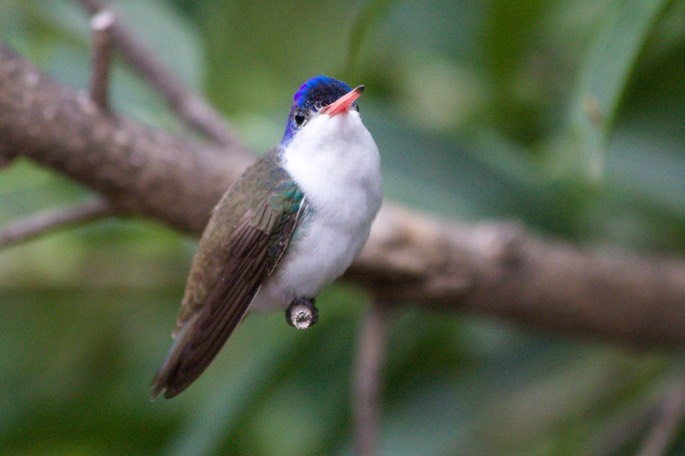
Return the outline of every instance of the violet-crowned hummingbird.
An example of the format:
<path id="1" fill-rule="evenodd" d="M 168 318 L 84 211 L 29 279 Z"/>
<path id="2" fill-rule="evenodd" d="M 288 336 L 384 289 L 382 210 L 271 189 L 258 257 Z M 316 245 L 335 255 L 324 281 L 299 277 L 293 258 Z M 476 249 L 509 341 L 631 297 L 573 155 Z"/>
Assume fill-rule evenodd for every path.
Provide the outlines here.
<path id="1" fill-rule="evenodd" d="M 368 238 L 371 224 L 380 208 L 382 197 L 379 151 L 371 135 L 362 122 L 356 100 L 363 93 L 364 85 L 353 88 L 331 77 L 317 76 L 307 81 L 296 93 L 281 143 L 248 168 L 217 204 L 201 238 L 192 265 L 173 336 L 175 340 L 165 361 L 153 380 L 152 399 L 163 392 L 166 398 L 174 397 L 190 385 L 208 366 L 249 310 L 285 308 L 288 322 L 299 329 L 305 329 L 316 322 L 318 312 L 313 302 L 317 293 L 347 269 Z"/>

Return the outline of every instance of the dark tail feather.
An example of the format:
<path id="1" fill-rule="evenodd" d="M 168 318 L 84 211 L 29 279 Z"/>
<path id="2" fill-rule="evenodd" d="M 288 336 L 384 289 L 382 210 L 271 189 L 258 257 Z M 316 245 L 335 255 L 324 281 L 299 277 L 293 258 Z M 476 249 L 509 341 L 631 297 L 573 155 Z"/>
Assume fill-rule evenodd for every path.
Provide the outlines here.
<path id="1" fill-rule="evenodd" d="M 177 336 L 167 356 L 158 372 L 156 374 L 151 384 L 152 388 L 151 401 L 154 401 L 163 391 L 165 399 L 173 397 L 182 391 L 185 387 L 174 392 L 175 379 L 177 376 L 177 372 L 180 366 L 180 356 L 183 350 L 188 330 L 193 322 L 188 322 Z"/>
<path id="2" fill-rule="evenodd" d="M 152 381 L 152 401 L 163 392 L 165 398 L 169 399 L 179 394 L 201 375 L 218 353 L 245 315 L 251 301 L 259 287 L 245 284 L 230 291 L 241 296 L 231 305 L 221 305 L 224 295 L 216 299 L 215 293 L 211 293 L 209 301 L 198 315 L 186 323 L 177 336 L 164 363 Z"/>

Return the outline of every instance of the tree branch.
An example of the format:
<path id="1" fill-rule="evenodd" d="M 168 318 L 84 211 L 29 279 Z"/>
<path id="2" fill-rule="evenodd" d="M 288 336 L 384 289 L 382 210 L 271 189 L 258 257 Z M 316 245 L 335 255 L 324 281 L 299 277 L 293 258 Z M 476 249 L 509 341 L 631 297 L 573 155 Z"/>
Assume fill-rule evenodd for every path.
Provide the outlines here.
<path id="1" fill-rule="evenodd" d="M 556 332 L 597 337 L 643 347 L 682 347 L 685 343 L 685 260 L 639 256 L 614 251 L 577 248 L 565 242 L 539 239 L 513 223 L 466 225 L 434 219 L 391 205 L 385 205 L 374 224 L 369 241 L 346 277 L 365 286 L 375 294 L 393 302 L 410 302 L 440 310 L 459 311 L 490 316 Z"/>
<path id="2" fill-rule="evenodd" d="M 100 197 L 95 200 L 83 203 L 64 209 L 52 210 L 39 213 L 12 223 L 0 229 L 0 248 L 32 239 L 42 234 L 64 228 L 71 227 L 111 215 L 113 211 L 109 204 Z"/>
<path id="3" fill-rule="evenodd" d="M 112 28 L 115 19 L 114 15 L 111 11 L 104 9 L 92 18 L 91 22 L 93 54 L 91 68 L 90 91 L 90 98 L 98 107 L 104 111 L 109 111 L 108 95 L 110 68 L 112 53 Z"/>
<path id="4" fill-rule="evenodd" d="M 218 143 L 228 148 L 240 147 L 236 137 L 229 129 L 224 118 L 199 95 L 189 89 L 172 73 L 168 72 L 165 68 L 116 18 L 112 26 L 112 37 L 121 49 L 124 59 L 157 89 L 161 92 L 171 107 L 185 123 L 201 132 Z M 78 0 L 82 7 L 93 16 L 108 7 L 105 3 L 99 0 Z"/>
<path id="5" fill-rule="evenodd" d="M 642 346 L 685 347 L 685 261 L 581 249 L 563 242 L 540 239 L 512 224 L 464 225 L 440 220 L 386 203 L 376 221 L 367 246 L 344 278 L 365 287 L 386 302 L 406 302 L 439 310 L 466 312 L 487 315 L 556 332 L 590 336 Z M 61 172 L 101 193 L 121 215 L 141 215 L 153 218 L 183 231 L 200 234 L 209 217 L 212 206 L 253 158 L 237 144 L 222 149 L 141 125 L 128 119 L 115 119 L 96 110 L 90 100 L 48 78 L 0 43 L 0 156 L 22 155 Z"/>
<path id="6" fill-rule="evenodd" d="M 213 205 L 253 159 L 242 147 L 220 148 L 142 125 L 128 119 L 111 116 L 95 107 L 89 98 L 57 83 L 42 74 L 0 42 L 0 155 L 22 155 L 65 174 L 101 193 L 121 215 L 148 215 L 185 232 L 200 233 L 207 221 Z"/>

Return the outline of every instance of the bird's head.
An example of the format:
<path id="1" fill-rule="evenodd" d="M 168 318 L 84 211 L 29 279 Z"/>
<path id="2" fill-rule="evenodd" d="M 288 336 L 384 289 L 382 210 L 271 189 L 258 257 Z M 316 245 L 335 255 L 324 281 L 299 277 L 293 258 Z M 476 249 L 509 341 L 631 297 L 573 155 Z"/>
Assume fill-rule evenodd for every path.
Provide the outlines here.
<path id="1" fill-rule="evenodd" d="M 365 86 L 359 86 L 353 89 L 348 84 L 326 76 L 315 76 L 301 86 L 294 96 L 294 101 L 288 119 L 282 145 L 286 146 L 298 132 L 305 128 L 314 119 L 320 116 L 325 115 L 332 117 L 354 110 L 359 111 L 356 101 L 363 91 Z"/>

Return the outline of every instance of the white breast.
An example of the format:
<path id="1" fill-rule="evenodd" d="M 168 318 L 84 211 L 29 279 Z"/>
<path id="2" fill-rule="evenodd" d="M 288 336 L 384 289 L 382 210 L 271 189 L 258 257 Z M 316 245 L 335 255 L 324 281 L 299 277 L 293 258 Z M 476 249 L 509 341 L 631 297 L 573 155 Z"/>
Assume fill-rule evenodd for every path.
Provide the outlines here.
<path id="1" fill-rule="evenodd" d="M 321 115 L 312 119 L 293 139 L 283 152 L 283 165 L 303 191 L 311 212 L 302 229 L 274 273 L 261 289 L 252 305 L 253 309 L 276 306 L 287 307 L 294 297 L 314 297 L 326 285 L 342 274 L 362 248 L 368 237 L 371 224 L 380 207 L 382 196 L 379 153 L 376 144 L 362 122 L 358 112 L 351 111 L 335 116 Z"/>

